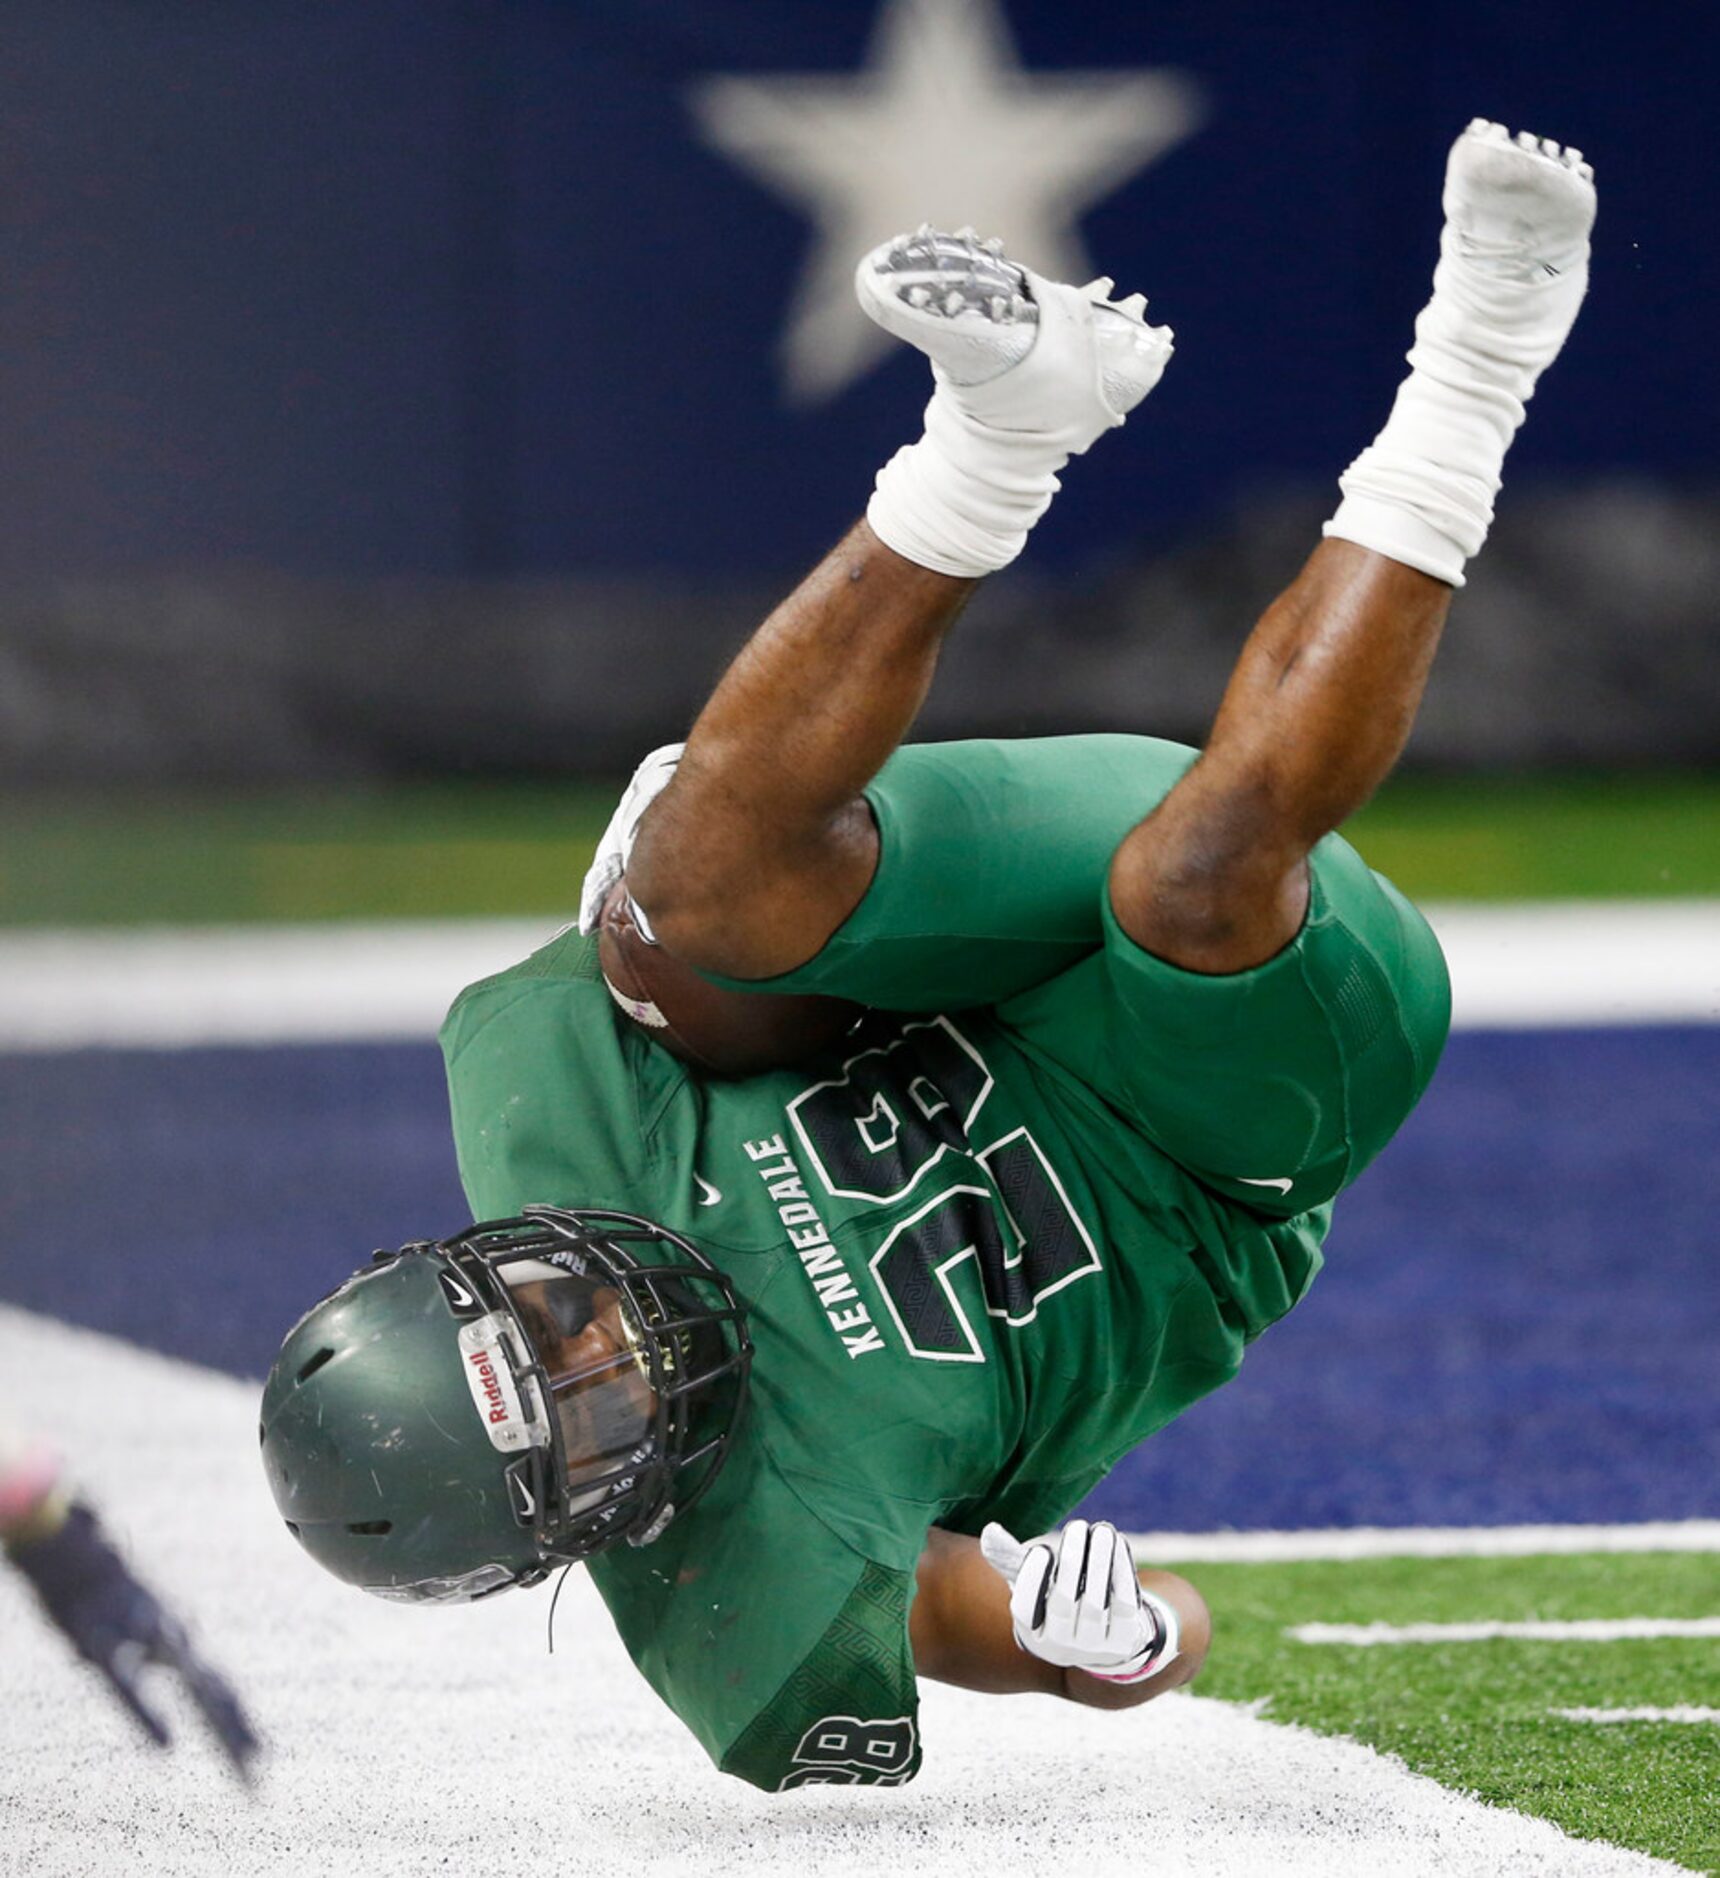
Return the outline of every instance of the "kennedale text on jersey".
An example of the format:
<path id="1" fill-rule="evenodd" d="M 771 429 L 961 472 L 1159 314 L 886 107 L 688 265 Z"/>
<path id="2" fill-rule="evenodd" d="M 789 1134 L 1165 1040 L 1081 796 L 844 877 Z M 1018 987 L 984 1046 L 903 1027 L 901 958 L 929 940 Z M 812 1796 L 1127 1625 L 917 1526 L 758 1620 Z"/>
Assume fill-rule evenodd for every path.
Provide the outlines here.
<path id="1" fill-rule="evenodd" d="M 781 1134 L 742 1144 L 766 1185 L 790 1241 L 818 1293 L 828 1321 L 841 1338 L 851 1359 L 886 1347 L 818 1213 L 810 1201 Z"/>

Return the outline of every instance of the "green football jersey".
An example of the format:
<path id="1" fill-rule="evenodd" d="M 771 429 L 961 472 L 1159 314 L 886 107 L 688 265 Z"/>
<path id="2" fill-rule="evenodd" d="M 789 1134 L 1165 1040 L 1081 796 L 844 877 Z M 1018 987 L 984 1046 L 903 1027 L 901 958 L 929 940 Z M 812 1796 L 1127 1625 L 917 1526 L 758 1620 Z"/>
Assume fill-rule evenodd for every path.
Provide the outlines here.
<path id="1" fill-rule="evenodd" d="M 460 1172 L 477 1218 L 509 1217 L 531 1203 L 623 1208 L 685 1234 L 729 1275 L 747 1306 L 755 1350 L 751 1398 L 726 1468 L 708 1496 L 649 1546 L 598 1555 L 590 1569 L 636 1664 L 722 1768 L 769 1790 L 814 1781 L 901 1782 L 918 1768 L 915 1678 L 906 1630 L 915 1568 L 931 1525 L 973 1534 L 990 1518 L 1025 1536 L 1055 1525 L 1120 1456 L 1237 1371 L 1246 1344 L 1299 1300 L 1317 1271 L 1329 1208 L 1280 1219 L 1227 1199 L 1180 1168 L 1086 1085 L 986 1009 L 928 1018 L 873 1015 L 840 1052 L 805 1067 L 737 1080 L 700 1079 L 617 1012 L 598 971 L 596 940 L 568 932 L 519 965 L 464 992 L 442 1030 Z"/>

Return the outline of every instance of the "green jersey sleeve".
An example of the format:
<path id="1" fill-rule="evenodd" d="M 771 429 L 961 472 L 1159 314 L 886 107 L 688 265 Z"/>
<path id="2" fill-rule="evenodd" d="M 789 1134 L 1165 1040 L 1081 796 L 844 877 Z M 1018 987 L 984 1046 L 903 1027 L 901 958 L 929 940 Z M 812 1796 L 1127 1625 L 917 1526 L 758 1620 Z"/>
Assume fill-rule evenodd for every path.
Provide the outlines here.
<path id="1" fill-rule="evenodd" d="M 770 1792 L 810 1784 L 902 1784 L 918 1772 L 917 1686 L 906 1626 L 914 1575 L 867 1558 L 831 1531 L 779 1472 L 758 1440 L 743 1439 L 709 1496 L 647 1548 L 617 1548 L 592 1558 L 589 1569 L 631 1656 L 661 1698 L 691 1730 L 720 1769 Z"/>
<path id="2" fill-rule="evenodd" d="M 632 1208 L 661 1181 L 655 1118 L 683 1081 L 682 1066 L 615 1022 L 599 969 L 595 941 L 568 930 L 510 969 L 465 988 L 442 1024 L 440 1040 L 447 1068 L 452 1127 L 462 1183 L 477 1219 L 508 1216 L 530 1202 Z"/>

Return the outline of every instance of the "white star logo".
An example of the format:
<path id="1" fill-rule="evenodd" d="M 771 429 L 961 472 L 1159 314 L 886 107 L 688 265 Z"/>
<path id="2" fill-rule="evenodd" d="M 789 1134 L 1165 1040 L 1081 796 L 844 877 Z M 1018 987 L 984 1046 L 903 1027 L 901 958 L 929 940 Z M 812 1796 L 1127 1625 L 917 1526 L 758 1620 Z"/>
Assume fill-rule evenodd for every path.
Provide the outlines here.
<path id="1" fill-rule="evenodd" d="M 1083 211 L 1193 132 L 1203 116 L 1202 94 L 1193 80 L 1166 70 L 1069 71 L 1029 75 L 1020 63 L 997 0 L 884 0 L 865 68 L 856 76 L 711 77 L 695 86 L 690 101 L 704 138 L 757 179 L 805 209 L 817 222 L 817 237 L 799 281 L 782 344 L 785 391 L 798 404 L 827 400 L 861 376 L 893 343 L 859 312 L 851 289 L 853 267 L 868 248 L 923 221 L 1003 236 L 1011 255 L 1050 277 L 1081 282 L 1093 274 L 1075 221 Z"/>

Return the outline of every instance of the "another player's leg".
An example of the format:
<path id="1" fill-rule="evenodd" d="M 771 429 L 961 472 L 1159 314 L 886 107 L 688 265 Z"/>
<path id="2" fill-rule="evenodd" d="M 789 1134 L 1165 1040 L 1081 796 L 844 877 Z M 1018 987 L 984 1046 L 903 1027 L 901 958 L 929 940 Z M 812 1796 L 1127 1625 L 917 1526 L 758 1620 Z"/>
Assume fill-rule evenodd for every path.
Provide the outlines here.
<path id="1" fill-rule="evenodd" d="M 1078 289 L 1039 279 L 1005 260 L 993 244 L 925 231 L 877 250 L 861 264 L 860 295 L 870 314 L 933 358 L 938 382 L 921 441 L 891 460 L 862 522 L 756 633 L 721 681 L 694 727 L 673 780 L 647 814 L 627 870 L 630 889 L 668 950 L 698 967 L 752 981 L 775 976 L 809 960 L 863 898 L 877 864 L 878 834 L 861 792 L 910 727 L 929 686 L 942 640 L 980 576 L 1011 561 L 1058 487 L 1057 472 L 1126 414 L 1155 385 L 1169 354 L 1169 334 L 1144 326 L 1141 301 L 1108 304 L 1109 281 Z"/>

